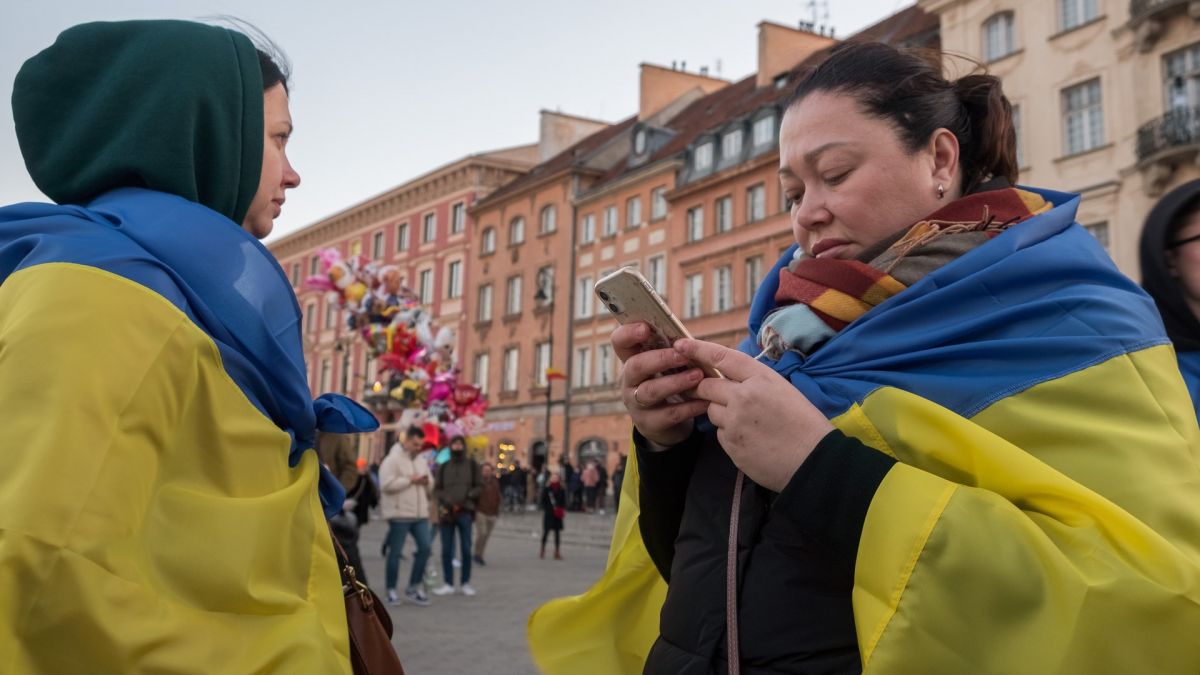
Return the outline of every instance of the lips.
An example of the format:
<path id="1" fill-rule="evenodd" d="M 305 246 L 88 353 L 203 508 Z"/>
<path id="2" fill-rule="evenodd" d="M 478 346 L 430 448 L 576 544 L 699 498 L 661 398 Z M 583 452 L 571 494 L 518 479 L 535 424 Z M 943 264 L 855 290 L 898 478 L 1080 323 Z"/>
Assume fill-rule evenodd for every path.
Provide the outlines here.
<path id="1" fill-rule="evenodd" d="M 810 255 L 815 258 L 828 257 L 833 257 L 852 242 L 842 239 L 830 238 L 821 240 L 814 244 Z"/>

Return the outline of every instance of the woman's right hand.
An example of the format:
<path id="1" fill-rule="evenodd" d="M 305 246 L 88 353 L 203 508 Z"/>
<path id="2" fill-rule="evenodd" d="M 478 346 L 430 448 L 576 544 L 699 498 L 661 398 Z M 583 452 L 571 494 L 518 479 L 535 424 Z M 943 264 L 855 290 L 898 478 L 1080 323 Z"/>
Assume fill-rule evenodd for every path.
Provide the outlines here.
<path id="1" fill-rule="evenodd" d="M 649 324 L 633 323 L 616 328 L 611 337 L 611 342 L 618 357 L 623 364 L 620 377 L 622 400 L 639 432 L 647 439 L 661 446 L 673 446 L 687 439 L 693 428 L 693 418 L 707 411 L 708 401 L 687 398 L 677 403 L 666 401 L 669 397 L 680 396 L 696 387 L 704 376 L 700 368 L 688 367 L 691 363 L 672 348 L 650 349 L 646 346 L 652 336 Z M 688 368 L 681 372 L 656 378 L 659 373 L 681 367 Z"/>

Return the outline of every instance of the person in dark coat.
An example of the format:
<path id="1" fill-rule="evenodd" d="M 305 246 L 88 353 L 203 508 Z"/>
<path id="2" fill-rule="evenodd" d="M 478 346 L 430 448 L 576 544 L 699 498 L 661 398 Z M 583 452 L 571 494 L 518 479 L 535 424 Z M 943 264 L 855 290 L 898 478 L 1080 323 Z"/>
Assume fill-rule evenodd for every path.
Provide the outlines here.
<path id="1" fill-rule="evenodd" d="M 543 514 L 543 531 L 542 535 L 540 557 L 544 559 L 547 539 L 550 532 L 554 532 L 554 559 L 563 560 L 560 550 L 561 544 L 561 531 L 563 527 L 565 510 L 566 494 L 558 472 L 550 472 L 546 485 L 542 491 L 540 501 Z"/>

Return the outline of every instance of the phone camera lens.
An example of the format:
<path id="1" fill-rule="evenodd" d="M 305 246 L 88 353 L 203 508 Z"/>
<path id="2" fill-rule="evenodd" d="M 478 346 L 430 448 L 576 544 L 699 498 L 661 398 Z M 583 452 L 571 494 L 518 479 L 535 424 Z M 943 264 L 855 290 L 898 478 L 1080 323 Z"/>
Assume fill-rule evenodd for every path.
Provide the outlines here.
<path id="1" fill-rule="evenodd" d="M 618 306 L 614 303 L 609 303 L 608 306 L 610 310 L 613 314 L 619 314 L 620 310 Z"/>
<path id="2" fill-rule="evenodd" d="M 598 291 L 598 295 L 603 301 L 607 303 L 609 301 L 609 297 L 607 293 L 603 291 Z"/>

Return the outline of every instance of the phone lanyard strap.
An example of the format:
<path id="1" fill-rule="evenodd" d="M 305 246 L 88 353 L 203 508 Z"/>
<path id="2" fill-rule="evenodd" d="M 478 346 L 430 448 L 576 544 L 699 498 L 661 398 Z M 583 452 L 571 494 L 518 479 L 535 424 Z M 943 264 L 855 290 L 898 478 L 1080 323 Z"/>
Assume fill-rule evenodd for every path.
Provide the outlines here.
<path id="1" fill-rule="evenodd" d="M 738 529 L 744 473 L 739 470 L 736 479 L 731 509 L 727 555 L 726 596 L 727 609 L 726 616 L 727 649 L 728 675 L 740 675 L 740 660 L 738 630 L 737 584 L 737 561 Z"/>

